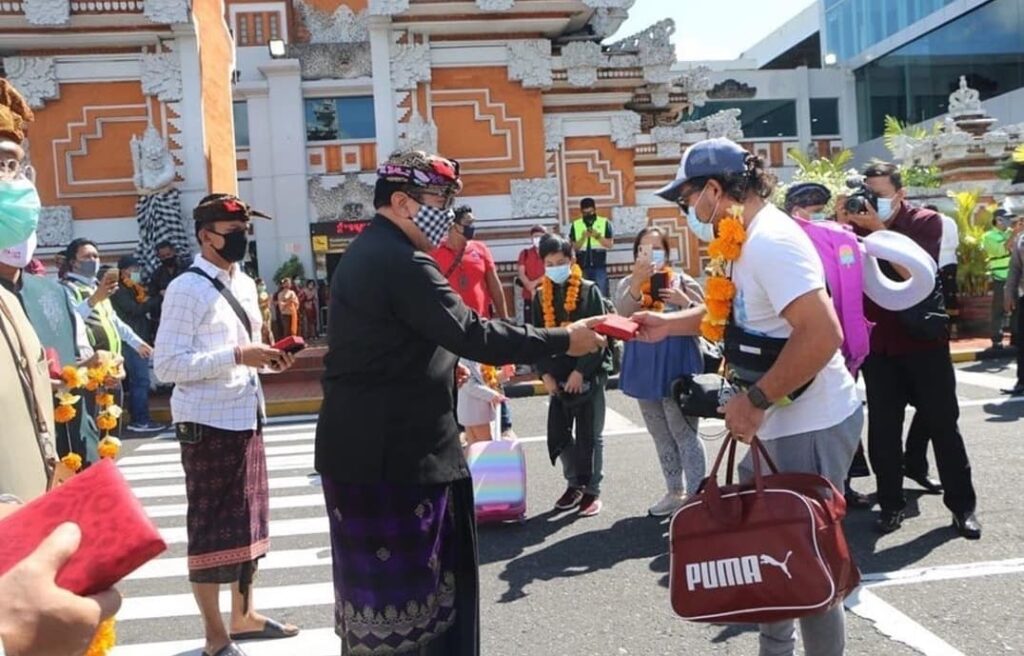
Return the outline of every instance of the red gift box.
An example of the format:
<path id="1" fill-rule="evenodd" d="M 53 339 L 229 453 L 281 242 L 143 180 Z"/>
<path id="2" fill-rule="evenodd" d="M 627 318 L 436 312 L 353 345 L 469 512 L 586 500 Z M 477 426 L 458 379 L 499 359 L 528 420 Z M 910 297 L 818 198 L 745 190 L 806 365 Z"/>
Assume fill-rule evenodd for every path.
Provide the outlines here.
<path id="1" fill-rule="evenodd" d="M 164 552 L 167 547 L 158 530 L 145 513 L 141 504 L 114 463 L 109 460 L 102 460 L 55 489 L 27 504 L 0 522 L 0 576 L 29 555 L 62 523 L 71 522 L 78 525 L 82 534 L 80 546 L 58 573 L 56 584 L 78 595 L 92 595 L 110 588 L 139 567 Z"/>
<path id="2" fill-rule="evenodd" d="M 273 344 L 272 348 L 291 354 L 296 354 L 305 349 L 307 345 L 302 337 L 294 336 L 290 336 L 280 340 Z"/>
<path id="3" fill-rule="evenodd" d="M 617 315 L 609 315 L 600 323 L 594 327 L 595 332 L 610 337 L 626 341 L 628 341 L 636 337 L 640 329 L 640 325 L 633 321 L 624 317 Z"/>

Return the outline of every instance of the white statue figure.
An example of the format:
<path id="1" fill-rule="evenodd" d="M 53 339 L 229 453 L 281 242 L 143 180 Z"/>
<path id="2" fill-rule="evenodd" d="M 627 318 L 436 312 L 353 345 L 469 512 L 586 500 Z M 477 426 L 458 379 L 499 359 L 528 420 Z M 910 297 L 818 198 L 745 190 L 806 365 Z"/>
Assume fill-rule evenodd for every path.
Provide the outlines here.
<path id="1" fill-rule="evenodd" d="M 969 88 L 966 80 L 966 76 L 960 75 L 959 89 L 953 92 L 949 97 L 949 113 L 955 116 L 971 115 L 983 113 L 979 91 Z"/>
<path id="2" fill-rule="evenodd" d="M 174 183 L 176 176 L 176 168 L 174 160 L 163 138 L 153 125 L 149 124 L 142 137 L 133 136 L 131 140 L 131 147 L 134 170 L 133 182 L 140 195 L 148 195 L 161 192 L 165 190 Z"/>

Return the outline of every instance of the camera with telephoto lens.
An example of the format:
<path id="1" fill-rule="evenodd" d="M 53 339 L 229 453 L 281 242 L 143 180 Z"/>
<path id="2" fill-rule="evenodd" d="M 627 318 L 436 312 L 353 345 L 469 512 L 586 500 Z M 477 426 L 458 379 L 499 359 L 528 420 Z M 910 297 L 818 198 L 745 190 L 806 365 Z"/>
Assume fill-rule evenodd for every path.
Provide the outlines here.
<path id="1" fill-rule="evenodd" d="M 852 176 L 846 180 L 846 186 L 855 191 L 845 199 L 844 207 L 847 212 L 853 214 L 858 214 L 867 213 L 871 209 L 877 211 L 878 201 L 879 196 L 867 186 L 863 177 L 859 176 Z"/>

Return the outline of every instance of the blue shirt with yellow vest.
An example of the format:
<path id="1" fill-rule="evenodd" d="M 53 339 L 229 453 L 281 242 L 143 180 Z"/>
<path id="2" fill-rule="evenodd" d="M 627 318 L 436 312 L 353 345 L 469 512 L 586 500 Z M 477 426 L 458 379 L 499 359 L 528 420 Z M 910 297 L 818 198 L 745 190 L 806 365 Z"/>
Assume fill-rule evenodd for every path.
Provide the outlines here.
<path id="1" fill-rule="evenodd" d="M 88 300 L 96 290 L 97 281 L 78 274 L 69 273 L 64 281 L 66 287 L 77 312 L 85 321 L 89 340 L 94 349 L 109 351 L 116 355 L 122 355 L 123 347 L 125 343 L 137 351 L 145 342 L 136 332 L 118 317 L 109 298 L 103 300 L 92 306 Z"/>

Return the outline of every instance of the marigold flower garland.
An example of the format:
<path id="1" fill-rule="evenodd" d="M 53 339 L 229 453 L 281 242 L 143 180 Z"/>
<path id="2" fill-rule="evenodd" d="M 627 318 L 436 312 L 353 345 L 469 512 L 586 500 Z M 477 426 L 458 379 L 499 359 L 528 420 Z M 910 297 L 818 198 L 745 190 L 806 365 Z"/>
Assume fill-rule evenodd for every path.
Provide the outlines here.
<path id="1" fill-rule="evenodd" d="M 491 365 L 481 364 L 481 371 L 485 384 L 490 388 L 497 391 L 501 387 L 499 378 L 498 367 Z"/>
<path id="2" fill-rule="evenodd" d="M 742 220 L 743 209 L 742 205 L 733 205 L 729 211 L 729 216 L 722 220 L 717 227 L 718 235 L 707 248 L 710 260 L 706 271 L 708 275 L 705 294 L 706 313 L 701 325 L 701 333 L 707 339 L 717 343 L 724 339 L 724 332 L 732 311 L 732 303 L 737 290 L 731 279 L 732 263 L 739 258 L 746 235 Z"/>
<path id="3" fill-rule="evenodd" d="M 649 279 L 641 285 L 641 304 L 642 308 L 652 310 L 656 312 L 662 312 L 665 307 L 664 301 L 659 298 L 655 299 L 651 294 L 651 279 Z M 666 266 L 660 273 L 666 274 L 666 288 L 670 287 L 673 279 L 673 272 L 671 267 Z"/>
<path id="4" fill-rule="evenodd" d="M 577 309 L 582 281 L 582 268 L 577 264 L 573 264 L 571 271 L 563 307 L 567 321 L 562 322 L 562 326 L 570 324 L 568 320 L 573 312 Z M 554 286 L 551 280 L 545 276 L 542 283 L 542 308 L 545 327 L 550 328 L 558 327 L 556 313 L 554 307 Z"/>

